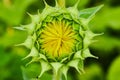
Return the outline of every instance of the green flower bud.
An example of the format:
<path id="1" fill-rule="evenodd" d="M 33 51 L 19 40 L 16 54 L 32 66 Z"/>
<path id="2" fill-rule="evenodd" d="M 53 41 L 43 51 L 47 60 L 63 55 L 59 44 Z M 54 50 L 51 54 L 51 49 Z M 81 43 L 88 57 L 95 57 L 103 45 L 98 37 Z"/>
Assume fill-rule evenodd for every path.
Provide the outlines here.
<path id="1" fill-rule="evenodd" d="M 56 6 L 54 7 L 49 6 L 44 0 L 45 6 L 44 10 L 36 15 L 30 15 L 32 21 L 30 24 L 26 25 L 22 25 L 22 28 L 15 27 L 18 29 L 22 30 L 26 30 L 28 33 L 28 37 L 24 43 L 18 45 L 23 45 L 30 49 L 31 49 L 31 51 L 25 59 L 31 57 L 32 57 L 32 59 L 29 64 L 32 62 L 37 61 L 41 63 L 42 70 L 39 76 L 39 78 L 47 71 L 51 69 L 53 69 L 54 73 L 56 76 L 60 73 L 62 73 L 65 77 L 67 80 L 67 72 L 70 67 L 72 67 L 76 69 L 79 73 L 83 73 L 84 72 L 83 65 L 83 60 L 88 57 L 96 57 L 91 54 L 88 47 L 90 44 L 94 42 L 93 38 L 96 36 L 100 35 L 99 34 L 95 34 L 91 31 L 90 30 L 88 26 L 89 21 L 92 19 L 95 14 L 103 5 L 97 7 L 85 9 L 79 11 L 77 8 L 79 1 L 72 7 L 66 8 L 65 5 L 62 5 L 56 1 Z M 55 78 L 56 80 L 59 78 Z"/>

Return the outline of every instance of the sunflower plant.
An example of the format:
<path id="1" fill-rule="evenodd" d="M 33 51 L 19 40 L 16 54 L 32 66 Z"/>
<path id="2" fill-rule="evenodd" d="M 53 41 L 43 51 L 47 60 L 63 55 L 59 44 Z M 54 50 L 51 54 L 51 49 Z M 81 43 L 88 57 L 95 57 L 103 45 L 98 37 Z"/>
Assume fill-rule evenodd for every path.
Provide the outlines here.
<path id="1" fill-rule="evenodd" d="M 41 72 L 39 76 L 38 74 L 38 78 L 42 78 L 40 77 L 47 71 L 52 70 L 54 75 L 53 78 L 53 80 L 61 80 L 61 74 L 63 74 L 66 80 L 67 80 L 67 73 L 70 67 L 71 67 L 75 68 L 78 72 L 79 73 L 84 73 L 84 68 L 83 70 L 84 64 L 84 62 L 85 58 L 92 57 L 97 58 L 97 57 L 91 54 L 89 48 L 88 48 L 90 44 L 96 41 L 96 40 L 92 39 L 96 36 L 100 35 L 102 34 L 96 34 L 94 33 L 90 30 L 88 25 L 90 21 L 94 16 L 95 14 L 103 5 L 102 5 L 95 7 L 82 10 L 79 11 L 77 8 L 78 5 L 80 0 L 78 0 L 74 6 L 66 8 L 65 5 L 65 0 L 54 0 L 56 1 L 56 5 L 53 7 L 47 4 L 44 0 L 45 6 L 44 10 L 40 13 L 38 11 L 38 14 L 34 15 L 29 14 L 31 18 L 31 23 L 27 25 L 23 25 L 20 27 L 15 27 L 16 29 L 25 30 L 28 32 L 28 36 L 24 43 L 18 44 L 19 45 L 23 45 L 30 49 L 31 50 L 30 53 L 23 59 L 26 59 L 30 57 L 32 57 L 32 59 L 27 65 L 32 63 L 35 62 L 40 62 L 41 66 Z"/>

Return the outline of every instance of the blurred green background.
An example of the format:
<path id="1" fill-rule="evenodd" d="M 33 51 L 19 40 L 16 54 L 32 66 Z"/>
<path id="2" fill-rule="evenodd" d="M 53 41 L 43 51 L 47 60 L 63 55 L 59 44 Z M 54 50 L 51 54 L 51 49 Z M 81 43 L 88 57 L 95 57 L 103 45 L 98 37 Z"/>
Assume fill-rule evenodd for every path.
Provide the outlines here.
<path id="1" fill-rule="evenodd" d="M 99 57 L 99 59 L 95 60 L 97 59 L 88 58 L 84 61 L 85 63 L 85 73 L 80 75 L 75 70 L 71 68 L 69 71 L 68 76 L 68 80 L 120 80 L 120 0 L 81 0 L 78 7 L 80 11 L 81 10 L 85 8 L 92 7 L 102 4 L 104 4 L 104 7 L 97 13 L 95 17 L 90 23 L 90 28 L 93 32 L 98 33 L 104 32 L 104 35 L 94 38 L 98 40 L 99 41 L 95 43 L 90 46 L 91 53 Z M 42 0 L 0 0 L 0 80 L 26 80 L 30 80 L 31 77 L 36 78 L 40 71 L 40 64 L 36 63 L 30 65 L 26 68 L 25 68 L 20 65 L 24 65 L 30 60 L 26 60 L 22 61 L 22 58 L 26 56 L 28 54 L 29 50 L 24 47 L 16 47 L 13 45 L 24 42 L 27 36 L 27 34 L 25 31 L 21 31 L 13 29 L 13 27 L 18 26 L 22 25 L 20 24 L 25 24 L 30 23 L 30 19 L 26 12 L 28 12 L 32 14 L 36 14 L 39 9 L 40 13 L 44 8 L 44 4 Z M 50 73 L 50 72 L 43 75 L 42 80 L 53 80 L 51 79 L 52 75 Z M 66 6 L 68 7 L 74 5 L 74 3 L 78 0 L 66 0 Z M 54 0 L 46 0 L 49 5 L 54 6 L 55 4 Z M 27 75 L 27 79 L 26 78 Z"/>

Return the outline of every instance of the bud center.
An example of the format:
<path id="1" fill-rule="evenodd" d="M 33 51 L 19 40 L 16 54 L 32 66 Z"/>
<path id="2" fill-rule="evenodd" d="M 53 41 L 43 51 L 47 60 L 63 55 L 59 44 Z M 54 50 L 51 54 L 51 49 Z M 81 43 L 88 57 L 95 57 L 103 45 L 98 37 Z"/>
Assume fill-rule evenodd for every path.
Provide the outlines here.
<path id="1" fill-rule="evenodd" d="M 56 57 L 63 56 L 72 52 L 72 48 L 73 48 L 75 42 L 75 38 L 73 37 L 75 34 L 72 28 L 72 26 L 67 23 L 60 21 L 62 22 L 59 22 L 55 21 L 57 22 L 48 23 L 45 27 L 42 32 L 41 38 L 43 41 L 43 42 L 42 46 L 41 46 L 44 51 L 54 57 Z"/>

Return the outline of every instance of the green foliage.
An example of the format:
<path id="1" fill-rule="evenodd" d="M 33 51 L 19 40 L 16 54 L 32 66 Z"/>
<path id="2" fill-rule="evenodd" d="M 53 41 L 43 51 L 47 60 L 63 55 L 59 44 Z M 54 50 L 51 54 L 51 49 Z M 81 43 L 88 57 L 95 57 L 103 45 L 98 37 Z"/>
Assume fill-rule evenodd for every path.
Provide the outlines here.
<path id="1" fill-rule="evenodd" d="M 4 35 L 3 37 L 0 37 L 0 45 L 4 46 L 5 47 L 13 45 L 15 46 L 15 43 L 19 43 L 23 41 L 26 37 L 25 35 L 28 33 L 21 31 L 16 31 L 10 28 Z M 21 32 L 22 32 L 22 33 L 21 34 Z M 20 34 L 22 35 L 19 35 Z M 24 36 L 23 37 L 23 35 L 24 35 Z M 21 39 L 20 40 L 20 38 L 21 38 Z"/>
<path id="2" fill-rule="evenodd" d="M 112 8 L 105 6 L 103 10 L 97 15 L 96 16 L 92 21 L 91 24 L 91 29 L 96 32 L 104 32 L 104 35 L 100 36 L 102 37 L 95 38 L 99 40 L 98 43 L 93 45 L 93 47 L 102 51 L 102 50 L 109 53 L 111 51 L 116 47 L 118 47 L 119 49 L 120 45 L 120 40 L 119 35 L 120 25 L 119 21 L 120 19 L 118 15 L 120 14 L 120 9 L 119 7 L 115 8 Z M 107 45 L 106 46 L 106 47 L 103 46 Z"/>
<path id="3" fill-rule="evenodd" d="M 0 11 L 1 9 L 0 14 L 0 18 L 6 22 L 7 24 L 12 25 L 16 25 L 20 24 L 21 21 L 25 12 L 27 7 L 35 1 L 37 0 L 2 0 L 0 3 Z"/>
<path id="4" fill-rule="evenodd" d="M 0 79 L 1 80 L 5 79 L 4 78 L 9 76 L 10 75 L 9 70 L 5 68 L 5 64 L 6 66 L 8 64 L 10 59 L 11 59 L 11 55 L 9 53 L 8 56 L 5 52 L 4 50 L 3 52 L 3 47 L 0 46 L 0 56 L 1 54 L 0 58 L 1 62 L 0 63 L 0 76 L 1 74 Z"/>
<path id="5" fill-rule="evenodd" d="M 68 70 L 68 75 L 67 73 L 68 80 L 104 80 L 107 74 L 107 80 L 119 80 L 120 71 L 119 70 L 119 62 L 120 62 L 119 58 L 120 57 L 116 58 L 120 52 L 120 15 L 119 17 L 120 11 L 120 5 L 119 0 L 81 0 L 79 3 L 78 7 L 80 11 L 83 11 L 83 8 L 91 7 L 96 6 L 101 4 L 105 4 L 101 11 L 99 11 L 96 15 L 93 19 L 89 24 L 90 25 L 90 29 L 96 33 L 104 33 L 104 34 L 100 36 L 94 38 L 99 41 L 95 43 L 90 46 L 90 52 L 99 57 L 100 58 L 96 60 L 97 64 L 93 59 L 88 58 L 85 62 L 85 73 L 81 75 L 78 75 L 78 72 L 74 72 L 72 69 Z M 0 80 L 23 80 L 25 77 L 29 79 L 29 78 L 33 78 L 33 80 L 35 80 L 37 76 L 40 73 L 41 69 L 40 65 L 36 64 L 28 65 L 30 66 L 20 68 L 21 63 L 23 65 L 29 61 L 22 61 L 22 58 L 25 57 L 30 50 L 26 50 L 26 48 L 24 47 L 12 47 L 16 44 L 23 43 L 27 36 L 27 33 L 23 31 L 19 31 L 11 28 L 12 27 L 16 27 L 13 25 L 20 25 L 21 21 L 23 23 L 27 23 L 30 21 L 27 14 L 27 17 L 25 12 L 36 13 L 39 8 L 40 12 L 44 9 L 44 5 L 42 0 L 0 0 L 0 49 Z M 52 75 L 51 71 L 49 72 L 44 74 L 41 78 L 43 80 L 52 80 Z M 67 7 L 73 6 L 77 1 L 78 0 L 66 0 L 66 3 Z M 48 4 L 54 6 L 54 0 L 46 0 Z M 83 65 L 79 64 L 82 70 Z M 65 69 L 63 74 L 66 74 L 66 69 Z M 89 66 L 89 62 L 90 63 L 95 63 Z M 75 27 L 75 31 L 79 28 Z M 69 16 L 64 16 L 69 19 Z M 81 55 L 79 55 L 74 56 L 77 57 Z M 36 68 L 40 68 L 37 71 Z M 64 80 L 65 77 L 62 74 Z M 82 43 L 79 43 L 77 46 Z M 79 34 L 83 34 L 82 32 Z M 80 53 L 81 51 L 77 52 Z M 49 17 L 48 20 L 49 22 Z"/>
<path id="6" fill-rule="evenodd" d="M 80 75 L 78 75 L 80 79 L 81 80 L 104 80 L 103 77 L 103 72 L 100 66 L 96 64 L 92 64 L 88 66 L 87 66 L 85 70 L 85 73 Z"/>
<path id="7" fill-rule="evenodd" d="M 112 62 L 111 66 L 108 71 L 107 80 L 120 80 L 120 56 L 119 56 Z"/>

